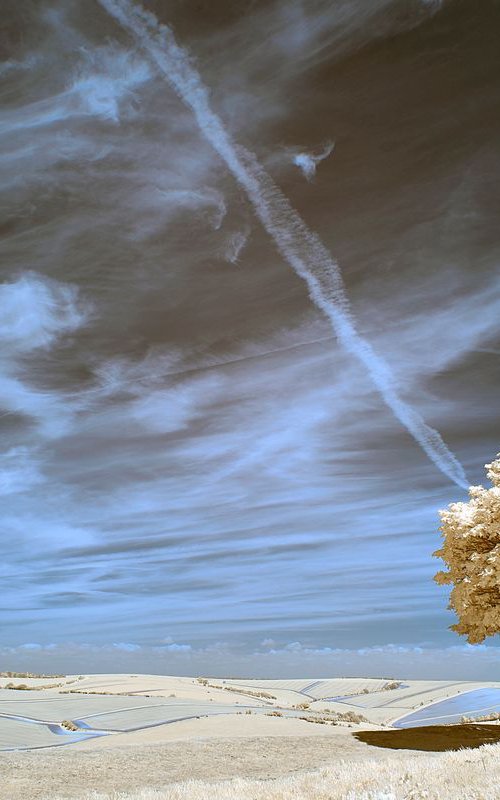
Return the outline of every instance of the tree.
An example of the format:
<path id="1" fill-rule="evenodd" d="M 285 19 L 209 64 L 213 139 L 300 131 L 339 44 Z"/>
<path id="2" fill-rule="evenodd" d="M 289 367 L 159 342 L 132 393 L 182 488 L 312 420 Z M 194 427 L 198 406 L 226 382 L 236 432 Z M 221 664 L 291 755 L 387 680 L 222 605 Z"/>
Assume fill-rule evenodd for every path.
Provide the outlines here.
<path id="1" fill-rule="evenodd" d="M 483 642 L 485 638 L 500 632 L 500 453 L 497 459 L 486 466 L 488 478 L 493 484 L 492 488 L 486 489 L 481 486 L 471 486 L 469 490 L 470 502 L 459 502 L 450 504 L 447 509 L 439 511 L 444 545 L 432 555 L 442 558 L 448 568 L 448 572 L 440 571 L 433 578 L 439 584 L 453 584 L 448 607 L 456 612 L 459 622 L 449 627 L 461 635 L 466 635 L 469 643 L 475 644 Z"/>

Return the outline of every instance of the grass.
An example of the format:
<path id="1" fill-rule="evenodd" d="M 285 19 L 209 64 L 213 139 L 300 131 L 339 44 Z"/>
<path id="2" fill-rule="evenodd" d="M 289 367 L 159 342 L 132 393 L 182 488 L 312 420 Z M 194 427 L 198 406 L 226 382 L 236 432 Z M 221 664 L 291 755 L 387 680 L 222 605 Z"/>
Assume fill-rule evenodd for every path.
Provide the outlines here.
<path id="1" fill-rule="evenodd" d="M 498 800 L 498 787 L 500 783 L 500 744 L 484 746 L 476 750 L 465 750 L 428 756 L 391 757 L 381 760 L 341 762 L 332 767 L 272 780 L 256 780 L 236 779 L 216 782 L 190 781 L 155 789 L 144 789 L 130 793 L 87 793 L 74 800 Z"/>

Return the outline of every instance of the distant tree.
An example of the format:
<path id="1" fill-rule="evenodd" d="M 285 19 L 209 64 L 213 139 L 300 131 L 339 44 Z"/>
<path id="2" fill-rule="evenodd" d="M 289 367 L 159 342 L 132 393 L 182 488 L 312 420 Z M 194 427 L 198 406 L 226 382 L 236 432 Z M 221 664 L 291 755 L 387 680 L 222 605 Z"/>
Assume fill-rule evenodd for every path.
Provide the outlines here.
<path id="1" fill-rule="evenodd" d="M 459 622 L 449 627 L 461 635 L 465 635 L 471 645 L 483 642 L 485 638 L 500 632 L 500 453 L 497 459 L 486 466 L 488 477 L 493 485 L 490 489 L 472 485 L 469 489 L 470 502 L 451 503 L 448 508 L 439 512 L 441 519 L 441 531 L 445 544 L 432 555 L 442 558 L 448 568 L 448 572 L 440 571 L 433 578 L 439 584 L 453 584 L 448 607 L 456 612 Z"/>

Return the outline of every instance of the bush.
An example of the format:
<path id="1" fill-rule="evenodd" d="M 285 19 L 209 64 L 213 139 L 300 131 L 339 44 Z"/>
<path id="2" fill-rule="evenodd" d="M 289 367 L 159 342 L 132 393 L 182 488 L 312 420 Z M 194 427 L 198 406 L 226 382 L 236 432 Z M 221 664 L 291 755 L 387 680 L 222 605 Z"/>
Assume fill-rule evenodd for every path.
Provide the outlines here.
<path id="1" fill-rule="evenodd" d="M 356 713 L 352 711 L 347 712 L 338 714 L 337 719 L 358 724 L 364 722 L 369 722 L 363 715 Z"/>
<path id="2" fill-rule="evenodd" d="M 61 722 L 61 726 L 70 731 L 78 731 L 79 729 L 78 727 L 73 721 L 69 720 L 64 720 Z"/>

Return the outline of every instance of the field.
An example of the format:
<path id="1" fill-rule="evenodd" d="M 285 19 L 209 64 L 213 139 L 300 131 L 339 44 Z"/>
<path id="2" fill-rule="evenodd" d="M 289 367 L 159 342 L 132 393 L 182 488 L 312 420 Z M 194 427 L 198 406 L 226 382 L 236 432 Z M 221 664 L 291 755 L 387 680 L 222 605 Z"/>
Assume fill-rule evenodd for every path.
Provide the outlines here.
<path id="1" fill-rule="evenodd" d="M 108 674 L 104 675 L 69 676 L 55 679 L 22 678 L 25 688 L 0 688 L 0 800 L 43 800 L 93 798 L 139 800 L 200 800 L 208 797 L 223 800 L 287 800 L 333 798 L 392 800 L 402 798 L 493 798 L 499 796 L 487 793 L 485 779 L 492 780 L 494 763 L 500 775 L 500 726 L 497 722 L 424 728 L 426 712 L 429 719 L 460 723 L 462 704 L 471 718 L 500 707 L 500 683 L 401 681 L 391 679 L 247 680 Z M 0 678 L 0 686 L 19 685 L 20 679 Z M 473 747 L 457 752 L 439 752 L 439 731 L 446 750 Z M 405 727 L 410 714 L 417 714 L 416 727 Z"/>

